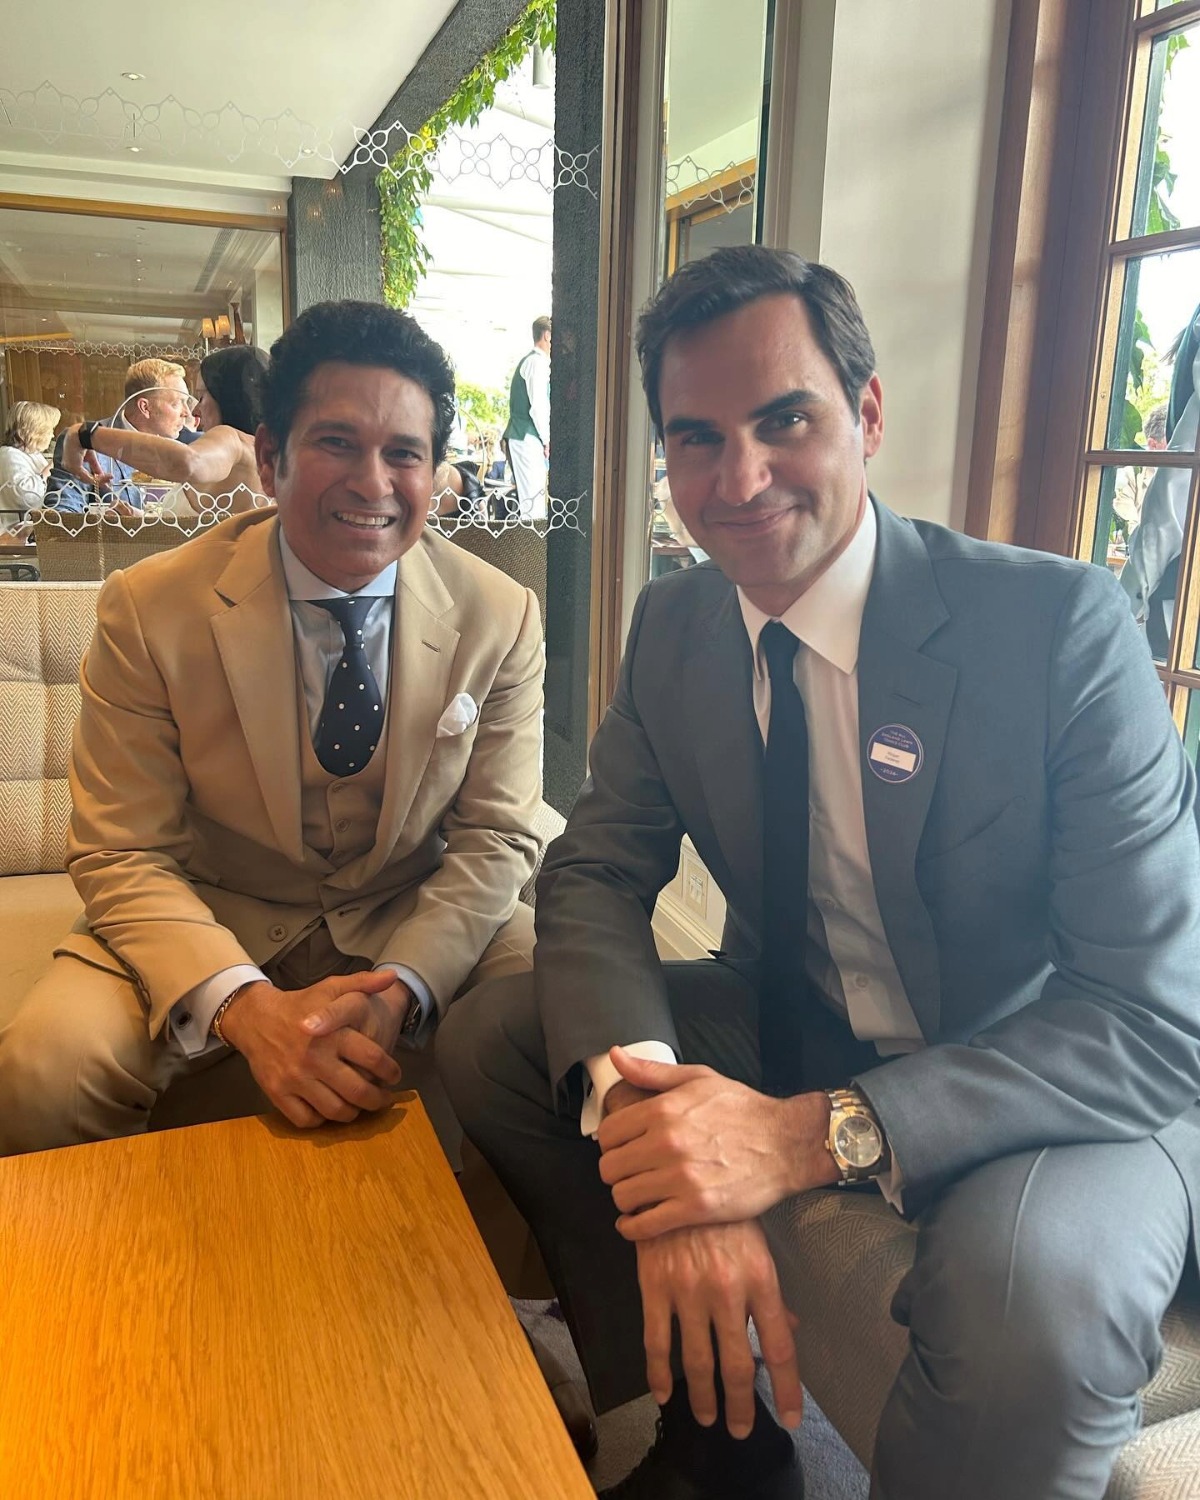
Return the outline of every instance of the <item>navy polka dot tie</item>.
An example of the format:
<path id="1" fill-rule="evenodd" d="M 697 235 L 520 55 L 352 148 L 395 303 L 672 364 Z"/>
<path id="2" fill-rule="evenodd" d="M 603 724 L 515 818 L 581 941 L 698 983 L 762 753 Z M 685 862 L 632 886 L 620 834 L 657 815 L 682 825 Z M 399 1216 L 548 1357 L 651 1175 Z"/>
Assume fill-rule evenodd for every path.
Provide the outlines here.
<path id="1" fill-rule="evenodd" d="M 368 612 L 377 601 L 374 597 L 344 597 L 336 599 L 312 601 L 331 614 L 341 627 L 344 639 L 344 648 L 327 691 L 314 743 L 317 758 L 325 770 L 339 777 L 353 775 L 365 768 L 378 743 L 382 730 L 383 711 L 378 684 L 370 666 L 363 644 L 363 629 Z"/>

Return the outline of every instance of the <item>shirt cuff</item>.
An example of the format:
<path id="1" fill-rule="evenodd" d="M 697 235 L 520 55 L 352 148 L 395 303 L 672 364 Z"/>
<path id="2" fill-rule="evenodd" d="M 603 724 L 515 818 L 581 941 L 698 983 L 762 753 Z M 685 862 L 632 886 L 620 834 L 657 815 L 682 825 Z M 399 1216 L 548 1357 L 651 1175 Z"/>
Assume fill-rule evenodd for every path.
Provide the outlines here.
<path id="1" fill-rule="evenodd" d="M 589 1086 L 586 1092 L 581 1117 L 581 1133 L 596 1139 L 603 1116 L 603 1105 L 609 1089 L 622 1078 L 606 1052 L 586 1058 L 585 1065 L 589 1078 Z M 644 1060 L 672 1064 L 678 1062 L 674 1052 L 668 1044 L 658 1041 L 644 1041 L 624 1045 L 624 1050 L 633 1056 Z"/>
<path id="2" fill-rule="evenodd" d="M 875 1179 L 885 1200 L 898 1214 L 903 1214 L 903 1192 L 904 1182 L 902 1170 L 894 1154 L 893 1154 L 889 1170 Z"/>
<path id="3" fill-rule="evenodd" d="M 415 1031 L 399 1038 L 399 1045 L 409 1050 L 418 1050 L 426 1044 L 435 1026 L 437 1013 L 429 987 L 422 978 L 406 965 L 393 962 L 383 962 L 376 966 L 377 970 L 391 970 L 401 982 L 409 988 L 421 1013 L 421 1019 Z"/>
<path id="4" fill-rule="evenodd" d="M 193 988 L 170 1008 L 169 1023 L 172 1034 L 188 1058 L 197 1057 L 224 1045 L 210 1033 L 212 1020 L 223 1001 L 240 986 L 256 981 L 266 981 L 266 976 L 254 965 L 242 964 L 226 968 Z"/>

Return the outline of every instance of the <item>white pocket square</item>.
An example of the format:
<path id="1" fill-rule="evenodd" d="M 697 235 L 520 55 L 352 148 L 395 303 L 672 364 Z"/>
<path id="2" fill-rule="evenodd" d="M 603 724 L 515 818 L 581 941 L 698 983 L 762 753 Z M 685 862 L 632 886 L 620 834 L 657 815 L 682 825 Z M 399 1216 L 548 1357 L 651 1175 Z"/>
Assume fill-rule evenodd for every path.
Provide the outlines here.
<path id="1" fill-rule="evenodd" d="M 452 700 L 442 715 L 438 723 L 436 733 L 437 738 L 457 736 L 465 732 L 478 717 L 478 706 L 468 693 L 459 693 Z"/>

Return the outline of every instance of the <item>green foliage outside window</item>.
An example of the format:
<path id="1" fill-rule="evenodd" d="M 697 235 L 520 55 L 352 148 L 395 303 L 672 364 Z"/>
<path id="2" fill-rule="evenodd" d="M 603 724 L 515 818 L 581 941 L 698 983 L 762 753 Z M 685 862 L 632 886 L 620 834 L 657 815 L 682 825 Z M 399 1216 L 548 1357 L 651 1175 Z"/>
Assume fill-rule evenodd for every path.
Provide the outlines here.
<path id="1" fill-rule="evenodd" d="M 488 389 L 459 378 L 456 382 L 456 395 L 460 412 L 468 428 L 473 427 L 482 432 L 488 429 L 504 429 L 508 419 L 508 396 L 502 392 Z"/>
<path id="2" fill-rule="evenodd" d="M 377 178 L 381 207 L 381 239 L 384 300 L 393 307 L 406 308 L 429 265 L 430 255 L 421 233 L 420 200 L 432 185 L 433 173 L 430 165 L 447 131 L 454 125 L 475 125 L 484 111 L 494 103 L 497 85 L 511 76 L 535 46 L 550 52 L 555 42 L 556 0 L 531 0 L 526 10 L 495 48 L 468 73 L 453 94 L 392 159 L 391 168 Z"/>

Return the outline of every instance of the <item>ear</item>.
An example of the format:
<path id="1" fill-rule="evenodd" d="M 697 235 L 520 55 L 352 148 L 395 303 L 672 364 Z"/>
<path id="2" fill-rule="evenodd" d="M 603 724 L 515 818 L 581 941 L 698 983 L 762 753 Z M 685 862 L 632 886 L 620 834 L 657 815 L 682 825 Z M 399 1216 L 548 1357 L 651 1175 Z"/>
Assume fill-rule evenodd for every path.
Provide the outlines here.
<path id="1" fill-rule="evenodd" d="M 864 460 L 875 456 L 881 446 L 884 429 L 882 385 L 876 372 L 870 378 L 861 395 L 859 416 L 862 435 Z"/>
<path id="2" fill-rule="evenodd" d="M 260 423 L 255 434 L 255 456 L 263 492 L 270 498 L 276 498 L 276 487 L 277 475 L 283 471 L 283 454 L 274 436 L 264 424 Z"/>

